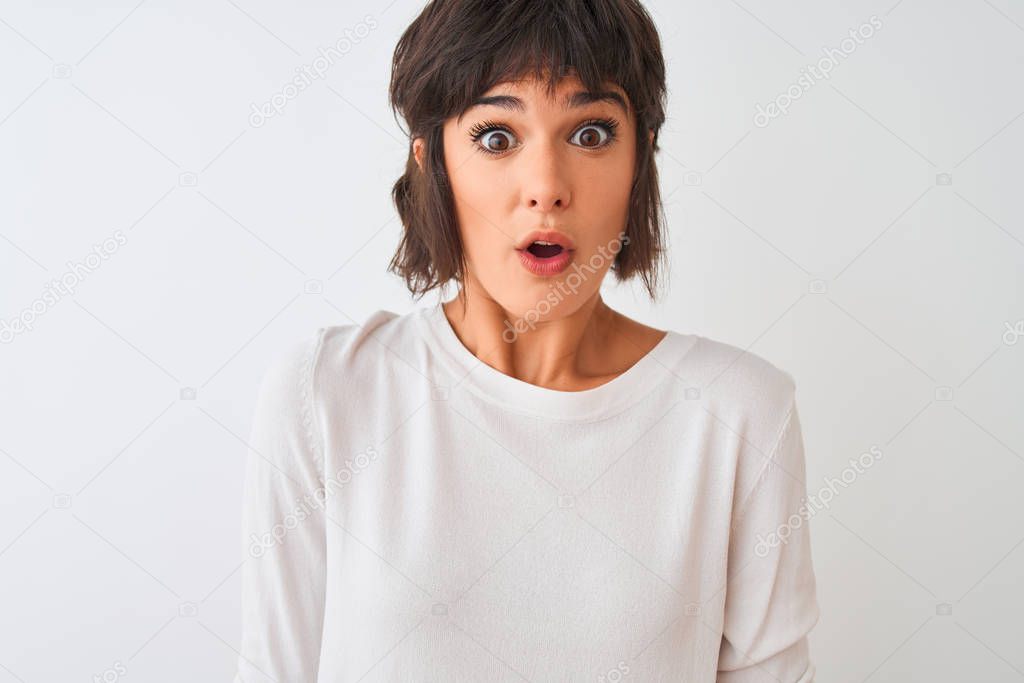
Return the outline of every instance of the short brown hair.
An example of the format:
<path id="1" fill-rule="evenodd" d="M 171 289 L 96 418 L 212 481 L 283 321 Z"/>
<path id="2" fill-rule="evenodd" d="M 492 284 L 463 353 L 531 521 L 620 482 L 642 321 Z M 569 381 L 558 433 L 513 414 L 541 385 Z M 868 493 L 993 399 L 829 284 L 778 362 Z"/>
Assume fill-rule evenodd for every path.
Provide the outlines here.
<path id="1" fill-rule="evenodd" d="M 624 89 L 636 114 L 636 161 L 626 231 L 628 240 L 617 254 L 611 268 L 620 282 L 639 274 L 652 300 L 655 296 L 663 250 L 663 215 L 655 158 L 659 130 L 665 119 L 665 68 L 658 33 L 650 16 L 637 0 L 431 0 L 402 35 L 394 52 L 390 88 L 390 104 L 409 124 L 410 151 L 405 172 L 393 186 L 392 195 L 405 231 L 388 270 L 402 277 L 415 297 L 453 280 L 463 281 L 466 265 L 443 154 L 443 127 L 445 120 L 466 111 L 477 98 L 499 83 L 531 76 L 546 83 L 549 95 L 553 95 L 561 78 L 572 73 L 590 90 L 599 91 L 607 81 Z M 413 153 L 412 141 L 419 136 L 425 140 L 424 167 L 421 171 Z"/>

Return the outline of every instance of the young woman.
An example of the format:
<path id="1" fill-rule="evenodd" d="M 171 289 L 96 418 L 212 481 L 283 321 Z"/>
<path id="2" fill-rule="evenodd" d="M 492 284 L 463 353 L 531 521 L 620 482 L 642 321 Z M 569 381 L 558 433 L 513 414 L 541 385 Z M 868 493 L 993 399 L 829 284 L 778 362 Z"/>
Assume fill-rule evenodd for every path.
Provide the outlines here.
<path id="1" fill-rule="evenodd" d="M 814 678 L 807 637 L 819 614 L 808 529 L 799 510 L 805 493 L 803 444 L 792 375 L 753 354 L 705 337 L 651 328 L 609 308 L 599 286 L 610 270 L 619 281 L 639 276 L 654 297 L 662 245 L 662 217 L 654 155 L 664 115 L 664 66 L 656 28 L 635 0 L 435 0 L 407 28 L 396 49 L 390 97 L 410 128 L 409 164 L 392 191 L 406 232 L 391 265 L 416 296 L 455 282 L 458 296 L 403 315 L 381 309 L 361 324 L 322 328 L 275 363 L 264 379 L 253 426 L 245 498 L 244 632 L 236 681 L 341 682 L 653 681 L 810 683 Z"/>

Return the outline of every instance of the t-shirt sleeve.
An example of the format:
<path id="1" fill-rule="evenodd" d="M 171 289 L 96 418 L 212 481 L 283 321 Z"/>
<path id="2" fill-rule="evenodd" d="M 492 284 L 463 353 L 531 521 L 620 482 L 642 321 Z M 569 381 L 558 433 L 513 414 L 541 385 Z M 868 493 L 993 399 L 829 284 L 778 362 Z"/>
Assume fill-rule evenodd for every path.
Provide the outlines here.
<path id="1" fill-rule="evenodd" d="M 806 498 L 804 447 L 799 417 L 794 400 L 776 444 L 734 520 L 729 545 L 729 565 L 722 639 L 718 663 L 717 683 L 813 683 L 815 668 L 810 656 L 807 635 L 819 618 L 819 610 L 812 562 Z"/>
<path id="2" fill-rule="evenodd" d="M 314 373 L 323 333 L 321 328 L 313 338 L 295 346 L 277 358 L 263 376 L 253 416 L 245 466 L 242 518 L 244 557 L 242 571 L 242 636 L 234 683 L 261 683 L 272 680 L 305 683 L 317 680 L 324 612 L 326 555 L 324 512 L 316 503 L 323 500 L 321 442 L 317 431 L 314 397 Z"/>

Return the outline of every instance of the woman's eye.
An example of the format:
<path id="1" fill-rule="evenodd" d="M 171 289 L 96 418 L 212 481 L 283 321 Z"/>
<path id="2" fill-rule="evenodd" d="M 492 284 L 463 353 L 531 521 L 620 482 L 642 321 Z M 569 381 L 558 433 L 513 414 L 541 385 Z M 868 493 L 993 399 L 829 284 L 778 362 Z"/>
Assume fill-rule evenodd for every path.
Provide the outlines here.
<path id="1" fill-rule="evenodd" d="M 511 148 L 512 144 L 510 140 L 510 135 L 508 131 L 498 129 L 489 131 L 480 136 L 479 140 L 487 151 L 498 153 L 506 151 Z"/>
<path id="2" fill-rule="evenodd" d="M 586 148 L 599 148 L 612 136 L 605 130 L 603 125 L 589 124 L 579 129 L 574 135 L 573 138 L 574 143 Z"/>

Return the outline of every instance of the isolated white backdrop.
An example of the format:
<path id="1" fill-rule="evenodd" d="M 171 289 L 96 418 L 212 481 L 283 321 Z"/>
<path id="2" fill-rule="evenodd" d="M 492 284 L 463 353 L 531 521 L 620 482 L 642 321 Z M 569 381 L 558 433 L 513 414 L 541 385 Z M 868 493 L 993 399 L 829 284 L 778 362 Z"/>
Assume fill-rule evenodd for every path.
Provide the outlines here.
<path id="1" fill-rule="evenodd" d="M 393 44 L 422 5 L 415 1 L 274 3 L 261 0 L 95 3 L 0 1 L 0 417 L 0 683 L 90 680 L 228 681 L 240 633 L 240 512 L 245 441 L 261 371 L 286 345 L 323 325 L 358 323 L 380 307 L 403 313 L 417 306 L 385 267 L 400 232 L 388 191 L 404 164 L 407 143 L 387 108 L 386 90 Z M 634 287 L 606 287 L 607 300 L 646 323 L 720 339 L 763 356 L 794 374 L 805 433 L 808 493 L 817 493 L 872 446 L 884 455 L 810 520 L 822 615 L 810 641 L 821 681 L 1024 681 L 1024 500 L 1024 240 L 1021 157 L 1024 152 L 1024 6 L 1010 0 L 792 2 L 691 0 L 647 3 L 663 34 L 671 100 L 659 158 L 672 250 L 669 296 L 652 306 Z M 250 115 L 339 39 L 345 50 L 322 76 L 260 123 Z M 817 81 L 804 71 L 874 16 L 879 27 Z M 755 113 L 795 85 L 802 91 L 783 116 L 755 121 Z M 75 281 L 75 291 L 54 295 L 51 282 Z"/>

